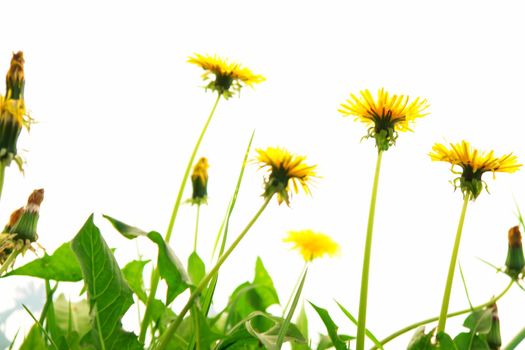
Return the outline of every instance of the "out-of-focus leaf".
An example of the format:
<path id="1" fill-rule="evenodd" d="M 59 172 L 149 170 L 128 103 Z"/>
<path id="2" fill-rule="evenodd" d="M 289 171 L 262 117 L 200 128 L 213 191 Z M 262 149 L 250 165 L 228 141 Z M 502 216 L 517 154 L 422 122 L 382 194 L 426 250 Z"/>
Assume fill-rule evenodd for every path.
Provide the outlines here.
<path id="1" fill-rule="evenodd" d="M 306 341 L 308 343 L 309 336 L 308 329 L 308 321 L 304 305 L 304 303 L 301 308 L 298 316 L 296 321 L 296 325 Z M 303 344 L 292 342 L 292 350 L 306 350 L 310 349 L 309 345 L 307 344 Z"/>
<path id="2" fill-rule="evenodd" d="M 15 275 L 20 275 L 36 277 L 49 280 L 74 282 L 82 280 L 82 272 L 74 254 L 71 248 L 71 244 L 68 242 L 63 244 L 51 255 L 45 254 L 42 258 L 36 259 L 6 274 L 4 277 Z"/>
<path id="3" fill-rule="evenodd" d="M 144 287 L 143 276 L 143 271 L 144 267 L 150 260 L 135 260 L 128 263 L 122 270 L 122 272 L 128 284 L 132 290 L 142 302 L 146 303 L 147 297 Z"/>
<path id="4" fill-rule="evenodd" d="M 188 261 L 188 274 L 194 286 L 198 285 L 203 278 L 204 278 L 206 273 L 205 269 L 205 265 L 201 258 L 200 258 L 196 252 L 194 252 L 189 256 Z"/>
<path id="5" fill-rule="evenodd" d="M 326 309 L 321 308 L 310 302 L 310 304 L 315 310 L 318 314 L 325 325 L 326 329 L 334 347 L 338 350 L 346 350 L 347 348 L 345 342 L 338 333 L 338 326 L 334 322 Z"/>
<path id="6" fill-rule="evenodd" d="M 153 242 L 157 244 L 159 250 L 158 253 L 158 258 L 157 265 L 161 276 L 166 282 L 168 286 L 166 301 L 166 305 L 168 305 L 179 295 L 189 287 L 189 279 L 182 264 L 158 232 L 152 231 L 147 234 L 147 235 Z"/>
<path id="7" fill-rule="evenodd" d="M 79 262 L 88 293 L 91 311 L 93 316 L 92 331 L 83 338 L 83 343 L 97 344 L 97 348 L 102 347 L 98 343 L 101 338 L 104 343 L 106 350 L 130 350 L 143 349 L 134 333 L 125 332 L 122 328 L 121 319 L 128 309 L 133 303 L 132 292 L 125 280 L 119 267 L 112 253 L 94 223 L 92 214 L 72 241 L 72 248 Z"/>
<path id="8" fill-rule="evenodd" d="M 54 302 L 54 308 L 56 323 L 59 328 L 64 332 L 76 332 L 79 337 L 83 337 L 91 328 L 91 319 L 89 309 L 89 304 L 87 300 L 83 300 L 76 302 L 71 302 L 65 298 L 64 294 L 60 294 Z"/>
<path id="9" fill-rule="evenodd" d="M 103 217 L 109 221 L 117 231 L 123 235 L 125 237 L 129 239 L 134 239 L 140 236 L 146 236 L 147 234 L 148 233 L 138 228 L 128 225 L 122 222 L 107 215 L 103 215 Z"/>
<path id="10" fill-rule="evenodd" d="M 28 334 L 21 345 L 20 350 L 48 350 L 48 347 L 46 346 L 45 339 L 41 333 L 40 328 L 37 324 L 33 325 Z"/>

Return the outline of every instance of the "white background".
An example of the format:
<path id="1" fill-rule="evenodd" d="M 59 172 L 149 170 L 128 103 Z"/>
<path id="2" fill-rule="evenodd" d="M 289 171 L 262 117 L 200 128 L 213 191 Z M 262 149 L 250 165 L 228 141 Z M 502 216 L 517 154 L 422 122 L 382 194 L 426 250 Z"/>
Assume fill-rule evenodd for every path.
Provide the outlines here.
<path id="1" fill-rule="evenodd" d="M 181 3 L 164 1 L 66 2 L 17 1 L 0 4 L 0 72 L 7 72 L 12 51 L 24 50 L 26 61 L 26 102 L 38 124 L 19 138 L 19 149 L 26 162 L 24 177 L 12 165 L 7 171 L 0 207 L 0 222 L 6 222 L 11 211 L 22 205 L 33 188 L 46 188 L 39 226 L 40 243 L 50 252 L 73 237 L 91 212 L 122 265 L 140 254 L 155 259 L 150 242 L 129 242 L 120 237 L 100 216 L 103 212 L 146 230 L 165 231 L 187 159 L 215 98 L 211 92 L 204 92 L 200 68 L 185 62 L 194 53 L 221 55 L 241 63 L 268 79 L 262 84 L 242 90 L 241 97 L 221 102 L 198 155 L 210 158 L 209 205 L 201 210 L 200 254 L 207 259 L 235 182 L 250 133 L 256 128 L 254 147 L 281 146 L 307 157 L 308 162 L 318 165 L 319 178 L 310 199 L 302 194 L 293 197 L 290 208 L 273 202 L 223 269 L 217 296 L 219 307 L 238 283 L 252 279 L 256 256 L 261 256 L 285 303 L 304 262 L 281 241 L 287 230 L 309 228 L 329 234 L 342 245 L 340 257 L 319 260 L 312 266 L 303 294 L 304 298 L 328 309 L 344 333 L 355 334 L 355 329 L 333 303 L 335 298 L 357 315 L 363 247 L 376 152 L 372 141 L 359 142 L 367 127 L 337 113 L 338 106 L 352 93 L 383 87 L 392 92 L 428 98 L 431 114 L 418 122 L 413 133 L 401 133 L 397 145 L 383 156 L 374 236 L 367 326 L 380 338 L 408 324 L 438 314 L 462 198 L 448 182 L 453 178 L 446 163 L 432 163 L 427 155 L 435 142 L 468 140 L 481 149 L 495 149 L 497 154 L 513 151 L 524 162 L 523 111 L 525 73 L 523 43 L 525 24 L 519 1 L 396 1 L 336 1 L 330 2 L 296 1 L 200 1 Z M 504 288 L 508 279 L 477 260 L 478 256 L 499 266 L 505 263 L 508 228 L 517 224 L 515 200 L 525 210 L 525 173 L 484 175 L 490 190 L 469 206 L 459 256 L 474 305 L 484 302 Z M 231 234 L 238 233 L 261 204 L 263 172 L 249 164 L 232 221 Z M 499 305 L 504 344 L 524 325 L 525 293 L 514 287 Z M 181 207 L 172 240 L 173 249 L 184 261 L 192 249 L 195 207 Z M 2 298 L 0 310 L 17 307 L 21 289 L 39 288 L 23 277 L 0 280 Z M 457 271 L 449 310 L 462 309 L 469 306 Z M 27 313 L 13 315 L 1 329 L 11 338 L 21 324 L 32 324 Z M 327 332 L 309 306 L 311 333 Z M 458 334 L 463 317 L 447 323 L 449 333 Z M 405 349 L 409 337 L 385 347 L 389 349 Z M 127 328 L 137 331 L 135 313 L 126 317 Z M 80 286 L 65 286 L 75 299 Z"/>

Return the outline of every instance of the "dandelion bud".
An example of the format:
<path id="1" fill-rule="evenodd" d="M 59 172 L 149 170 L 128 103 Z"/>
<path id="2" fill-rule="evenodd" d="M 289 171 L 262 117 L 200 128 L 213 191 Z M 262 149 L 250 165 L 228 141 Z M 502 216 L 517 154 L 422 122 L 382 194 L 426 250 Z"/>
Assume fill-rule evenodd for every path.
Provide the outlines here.
<path id="1" fill-rule="evenodd" d="M 207 158 L 201 157 L 197 163 L 194 168 L 191 176 L 193 191 L 191 202 L 194 204 L 201 204 L 206 203 L 207 199 L 208 167 L 209 167 Z"/>
<path id="2" fill-rule="evenodd" d="M 20 100 L 19 99 L 23 100 L 24 88 L 25 84 L 24 71 L 24 62 L 23 51 L 18 52 L 13 54 L 10 67 L 6 77 L 6 99 Z"/>
<path id="3" fill-rule="evenodd" d="M 16 239 L 27 240 L 34 242 L 39 238 L 36 232 L 39 215 L 40 204 L 42 203 L 44 194 L 44 189 L 39 189 L 34 191 L 29 197 L 28 202 L 23 211 L 20 217 L 10 230 L 9 233 L 16 234 Z"/>
<path id="4" fill-rule="evenodd" d="M 20 208 L 14 211 L 11 215 L 8 222 L 5 226 L 3 230 L 3 232 L 9 233 L 12 229 L 16 224 L 18 222 L 24 211 L 24 207 L 20 207 Z"/>
<path id="5" fill-rule="evenodd" d="M 506 267 L 506 273 L 513 278 L 517 278 L 522 271 L 525 265 L 525 260 L 521 240 L 521 234 L 518 226 L 514 226 L 509 230 L 508 235 L 508 251 L 506 261 L 505 263 Z"/>
<path id="6" fill-rule="evenodd" d="M 501 346 L 502 342 L 501 341 L 500 329 L 500 325 L 498 313 L 496 304 L 495 303 L 492 307 L 492 323 L 491 328 L 488 334 L 487 335 L 487 342 L 491 350 L 499 350 Z"/>

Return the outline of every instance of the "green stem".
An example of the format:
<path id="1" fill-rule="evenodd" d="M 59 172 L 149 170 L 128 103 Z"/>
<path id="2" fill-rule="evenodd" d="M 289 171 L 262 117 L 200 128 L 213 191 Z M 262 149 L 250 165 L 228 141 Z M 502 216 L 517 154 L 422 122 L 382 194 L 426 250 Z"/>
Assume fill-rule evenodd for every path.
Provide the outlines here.
<path id="1" fill-rule="evenodd" d="M 447 314 L 447 318 L 458 316 L 470 312 L 480 310 L 484 308 L 492 305 L 504 296 L 510 289 L 514 282 L 514 280 L 512 280 L 507 286 L 500 294 L 488 301 L 472 308 L 468 308 L 463 310 Z M 415 323 L 401 329 L 393 333 L 387 337 L 380 341 L 380 345 L 384 345 L 403 334 L 418 327 L 425 325 L 432 322 L 438 321 L 440 317 L 432 317 Z M 371 349 L 373 350 L 377 349 L 377 346 L 375 346 Z"/>
<path id="2" fill-rule="evenodd" d="M 525 338 L 525 327 L 518 332 L 518 333 L 509 343 L 509 344 L 505 346 L 504 350 L 512 350 L 516 348 Z"/>
<path id="3" fill-rule="evenodd" d="M 231 245 L 220 257 L 215 265 L 192 292 L 187 302 L 174 321 L 170 325 L 163 335 L 157 350 L 164 350 L 168 345 L 171 338 L 180 325 L 184 317 L 191 307 L 196 299 L 201 293 L 210 281 L 218 272 L 222 265 L 237 246 L 265 209 L 269 203 L 273 196 L 274 195 L 267 197 L 258 211 Z"/>
<path id="4" fill-rule="evenodd" d="M 456 266 L 457 259 L 463 226 L 470 195 L 466 194 L 465 196 L 458 226 L 456 236 L 449 267 L 443 299 L 437 329 L 437 333 L 444 332 L 447 318 L 447 314 L 450 298 L 454 274 Z"/>
<path id="5" fill-rule="evenodd" d="M 209 125 L 222 95 L 219 93 L 197 141 L 191 155 L 184 174 L 182 180 L 169 223 L 165 237 L 165 240 L 168 244 L 172 234 L 175 221 L 181 202 L 186 183 L 198 150 L 207 129 Z M 160 280 L 160 276 L 157 268 L 155 268 L 152 273 L 151 280 L 151 286 L 150 293 L 147 300 L 144 316 L 141 326 L 139 341 L 144 345 L 145 335 L 150 322 L 152 304 L 155 298 L 155 294 Z"/>
<path id="6" fill-rule="evenodd" d="M 199 223 L 200 209 L 201 204 L 197 204 L 196 221 L 194 239 L 194 247 L 193 249 L 195 253 L 197 252 L 197 248 L 198 232 Z"/>
<path id="7" fill-rule="evenodd" d="M 1 197 L 4 183 L 5 173 L 5 164 L 2 162 L 0 162 L 0 199 Z"/>
<path id="8" fill-rule="evenodd" d="M 8 257 L 4 262 L 0 268 L 0 276 L 2 276 L 2 275 L 14 262 L 19 253 L 19 251 L 20 250 L 16 249 L 12 251 Z"/>
<path id="9" fill-rule="evenodd" d="M 305 281 L 308 270 L 308 262 L 306 262 L 302 272 L 300 276 L 299 283 L 295 291 L 292 304 L 291 305 L 285 320 L 284 321 L 279 332 L 278 337 L 276 343 L 276 349 L 279 350 L 281 349 L 286 334 L 294 312 L 297 306 Z"/>
<path id="10" fill-rule="evenodd" d="M 283 310 L 282 315 L 283 319 L 285 316 L 289 306 L 293 299 L 295 294 L 301 283 L 303 274 L 301 273 L 298 278 L 291 293 Z M 307 264 L 306 263 L 304 269 L 303 267 L 303 272 L 306 268 L 307 266 Z"/>
<path id="11" fill-rule="evenodd" d="M 366 330 L 366 319 L 367 303 L 368 289 L 369 271 L 371 251 L 373 227 L 374 221 L 376 201 L 382 154 L 382 151 L 378 151 L 376 166 L 371 199 L 369 213 L 366 239 L 362 272 L 359 309 L 358 316 L 356 343 L 357 350 L 364 350 L 364 345 Z"/>

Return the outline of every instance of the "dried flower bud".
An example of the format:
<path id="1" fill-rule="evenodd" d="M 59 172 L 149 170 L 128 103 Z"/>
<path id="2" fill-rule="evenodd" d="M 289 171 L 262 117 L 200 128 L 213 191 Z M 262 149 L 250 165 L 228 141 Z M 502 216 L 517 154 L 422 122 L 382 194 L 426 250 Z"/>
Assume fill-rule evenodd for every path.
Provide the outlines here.
<path id="1" fill-rule="evenodd" d="M 18 52 L 13 54 L 11 62 L 10 68 L 6 76 L 6 99 L 20 100 L 19 99 L 23 100 L 24 88 L 25 84 L 24 69 L 24 60 L 23 51 Z"/>
<path id="2" fill-rule="evenodd" d="M 505 272 L 513 278 L 517 278 L 520 274 L 525 266 L 525 260 L 521 240 L 521 234 L 518 226 L 514 226 L 509 230 L 508 235 L 508 252 L 505 264 L 506 268 Z"/>
<path id="3" fill-rule="evenodd" d="M 43 200 L 44 191 L 43 189 L 39 189 L 34 191 L 29 197 L 27 205 L 26 205 L 22 214 L 19 219 L 16 223 L 11 229 L 9 233 L 16 234 L 16 239 L 27 240 L 34 242 L 39 238 L 36 231 L 39 217 L 39 213 L 40 205 Z"/>
<path id="4" fill-rule="evenodd" d="M 201 157 L 197 163 L 194 168 L 191 176 L 193 191 L 192 198 L 190 201 L 194 204 L 205 204 L 207 200 L 208 166 L 209 167 L 207 158 Z"/>

